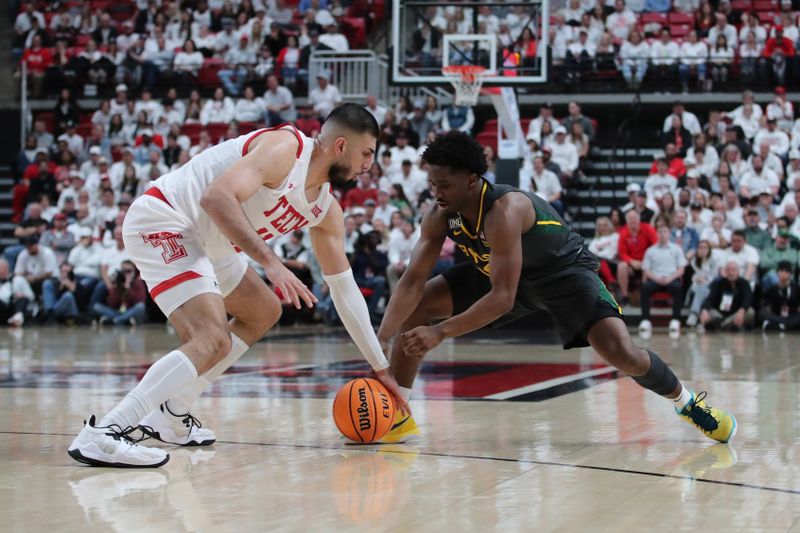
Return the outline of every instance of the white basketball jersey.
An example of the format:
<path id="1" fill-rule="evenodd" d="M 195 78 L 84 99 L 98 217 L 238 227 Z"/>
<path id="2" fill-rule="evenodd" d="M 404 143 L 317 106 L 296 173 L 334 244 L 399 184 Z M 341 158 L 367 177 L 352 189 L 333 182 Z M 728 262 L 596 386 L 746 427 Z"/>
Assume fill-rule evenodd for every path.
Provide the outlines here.
<path id="1" fill-rule="evenodd" d="M 309 162 L 315 142 L 304 135 L 291 125 L 287 124 L 274 128 L 264 129 L 227 141 L 201 152 L 180 168 L 159 178 L 153 184 L 163 195 L 172 207 L 190 219 L 197 228 L 208 255 L 212 259 L 240 251 L 219 230 L 200 206 L 200 199 L 211 182 L 247 153 L 251 141 L 264 132 L 282 129 L 295 135 L 299 141 L 295 164 L 282 184 L 275 189 L 262 187 L 242 205 L 246 217 L 265 241 L 301 228 L 315 226 L 323 220 L 333 199 L 328 182 L 323 186 L 316 200 L 309 203 L 305 189 Z"/>

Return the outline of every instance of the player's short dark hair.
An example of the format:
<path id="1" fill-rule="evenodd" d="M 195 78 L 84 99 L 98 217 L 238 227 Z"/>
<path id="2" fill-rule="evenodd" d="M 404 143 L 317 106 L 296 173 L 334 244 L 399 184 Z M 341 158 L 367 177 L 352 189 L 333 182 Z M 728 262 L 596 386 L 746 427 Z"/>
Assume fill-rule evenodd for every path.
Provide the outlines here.
<path id="1" fill-rule="evenodd" d="M 422 156 L 422 160 L 431 165 L 444 166 L 473 173 L 480 177 L 484 176 L 488 168 L 483 148 L 476 140 L 464 132 L 452 131 L 442 136 L 438 137 L 429 144 Z"/>
<path id="2" fill-rule="evenodd" d="M 377 139 L 379 136 L 379 126 L 372 114 L 361 105 L 353 103 L 345 103 L 336 107 L 330 112 L 325 120 L 325 123 L 331 123 L 346 129 L 355 133 L 367 133 Z"/>

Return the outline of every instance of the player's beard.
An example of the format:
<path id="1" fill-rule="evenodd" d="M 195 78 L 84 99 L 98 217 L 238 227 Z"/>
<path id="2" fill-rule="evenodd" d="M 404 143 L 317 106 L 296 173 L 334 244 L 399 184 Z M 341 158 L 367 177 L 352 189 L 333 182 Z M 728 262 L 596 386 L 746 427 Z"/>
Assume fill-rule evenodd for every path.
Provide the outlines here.
<path id="1" fill-rule="evenodd" d="M 343 187 L 347 185 L 349 181 L 349 177 L 351 174 L 351 169 L 348 165 L 333 163 L 329 169 L 329 181 L 332 186 Z"/>

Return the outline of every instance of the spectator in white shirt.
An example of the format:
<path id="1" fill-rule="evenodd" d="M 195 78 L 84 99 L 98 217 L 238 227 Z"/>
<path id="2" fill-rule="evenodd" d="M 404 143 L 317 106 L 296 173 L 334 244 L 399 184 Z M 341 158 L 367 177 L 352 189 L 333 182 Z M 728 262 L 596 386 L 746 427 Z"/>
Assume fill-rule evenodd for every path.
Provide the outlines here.
<path id="1" fill-rule="evenodd" d="M 247 85 L 244 90 L 244 97 L 237 101 L 235 108 L 234 115 L 235 120 L 239 122 L 258 122 L 262 119 L 263 102 L 259 99 L 255 99 L 255 94 L 251 86 Z"/>
<path id="2" fill-rule="evenodd" d="M 388 249 L 388 254 L 389 264 L 387 267 L 387 279 L 389 284 L 390 290 L 393 290 L 398 281 L 408 266 L 413 248 L 418 239 L 418 235 L 414 230 L 414 226 L 412 222 L 404 218 L 399 228 L 401 232 L 392 232 L 389 240 Z"/>
<path id="3" fill-rule="evenodd" d="M 224 90 L 220 87 L 215 90 L 213 99 L 206 101 L 201 112 L 200 121 L 204 126 L 210 123 L 229 123 L 234 117 L 235 106 L 231 98 L 225 96 Z"/>
<path id="4" fill-rule="evenodd" d="M 255 52 L 249 46 L 249 38 L 245 33 L 239 37 L 239 43 L 238 47 L 230 48 L 225 55 L 225 61 L 227 68 L 220 70 L 218 74 L 220 81 L 230 96 L 238 96 L 241 92 L 250 72 L 255 66 L 257 60 Z"/>
<path id="5" fill-rule="evenodd" d="M 415 164 L 417 160 L 418 155 L 416 150 L 409 144 L 409 140 L 405 132 L 401 131 L 395 136 L 395 146 L 390 148 L 391 156 L 391 169 L 395 172 L 399 171 L 400 167 L 404 160 L 408 160 Z"/>
<path id="6" fill-rule="evenodd" d="M 379 125 L 383 124 L 386 113 L 389 110 L 384 106 L 380 105 L 376 96 L 371 94 L 367 96 L 365 109 L 370 112 L 376 120 Z"/>
<path id="7" fill-rule="evenodd" d="M 337 87 L 330 82 L 331 74 L 329 70 L 321 70 L 317 76 L 317 86 L 310 91 L 308 99 L 312 106 L 315 113 L 321 117 L 326 117 L 335 106 L 342 102 L 342 97 Z"/>
<path id="8" fill-rule="evenodd" d="M 326 27 L 326 33 L 319 35 L 319 41 L 330 48 L 334 51 L 345 52 L 350 49 L 348 40 L 339 30 L 338 24 L 334 21 Z"/>
<path id="9" fill-rule="evenodd" d="M 173 71 L 180 75 L 196 76 L 203 64 L 204 59 L 202 53 L 197 51 L 195 43 L 192 39 L 187 39 L 183 46 L 181 51 L 176 54 L 173 63 Z"/>
<path id="10" fill-rule="evenodd" d="M 725 34 L 720 33 L 713 42 L 715 43 L 711 48 L 709 52 L 710 56 L 709 60 L 711 72 L 711 77 L 707 82 L 706 89 L 711 90 L 712 86 L 712 82 L 718 86 L 726 84 L 728 78 L 729 72 L 733 64 L 735 53 L 735 48 L 731 47 L 727 41 Z"/>
<path id="11" fill-rule="evenodd" d="M 648 60 L 651 53 L 649 45 L 643 40 L 640 32 L 633 30 L 630 34 L 629 39 L 625 41 L 620 50 L 621 71 L 629 87 L 634 89 L 640 86 L 647 72 L 648 66 Z"/>
<path id="12" fill-rule="evenodd" d="M 539 139 L 543 122 L 549 122 L 552 128 L 558 127 L 558 121 L 553 116 L 552 107 L 547 103 L 540 105 L 539 114 L 537 117 L 530 121 L 527 134 L 526 139 Z"/>
<path id="13" fill-rule="evenodd" d="M 743 134 L 748 141 L 751 141 L 757 133 L 759 129 L 759 123 L 760 117 L 756 115 L 756 109 L 761 109 L 749 104 L 745 104 L 741 113 L 736 116 L 733 121 L 733 125 L 741 127 Z"/>
<path id="14" fill-rule="evenodd" d="M 753 34 L 755 43 L 760 46 L 763 47 L 767 37 L 766 29 L 760 25 L 760 21 L 756 13 L 748 14 L 750 13 L 742 13 L 742 24 L 739 31 L 738 40 L 740 43 L 745 43 L 749 34 Z"/>
<path id="15" fill-rule="evenodd" d="M 592 69 L 595 57 L 597 52 L 596 45 L 588 40 L 588 34 L 586 30 L 580 30 L 578 40 L 568 45 L 567 50 L 566 62 L 567 70 L 567 83 L 574 83 L 579 81 L 582 73 Z"/>
<path id="16" fill-rule="evenodd" d="M 35 234 L 26 237 L 21 241 L 25 247 L 20 253 L 17 258 L 14 270 L 15 275 L 23 276 L 30 285 L 37 297 L 42 293 L 42 286 L 45 280 L 56 276 L 58 272 L 58 265 L 55 253 L 47 246 L 39 245 L 39 236 Z"/>
<path id="17" fill-rule="evenodd" d="M 770 144 L 767 142 L 763 142 L 757 146 L 758 150 L 754 150 L 754 154 L 757 153 L 761 156 L 764 167 L 774 172 L 778 177 L 780 181 L 783 181 L 784 171 L 783 160 L 776 153 L 772 151 Z M 752 167 L 752 154 L 747 163 Z"/>
<path id="18" fill-rule="evenodd" d="M 774 198 L 777 194 L 780 187 L 780 181 L 777 175 L 769 169 L 764 167 L 761 155 L 754 155 L 752 159 L 752 169 L 743 176 L 738 185 L 739 189 L 739 195 L 747 200 L 757 198 L 763 192 L 769 193 Z"/>
<path id="19" fill-rule="evenodd" d="M 752 246 L 746 243 L 746 235 L 744 230 L 738 230 L 733 232 L 731 239 L 731 245 L 729 249 L 720 254 L 720 259 L 719 264 L 724 265 L 732 261 L 736 263 L 739 269 L 740 276 L 749 282 L 753 286 L 756 280 L 757 269 L 760 259 L 758 251 Z"/>
<path id="20" fill-rule="evenodd" d="M 636 16 L 632 11 L 626 8 L 626 4 L 624 0 L 616 0 L 614 4 L 616 10 L 606 18 L 606 26 L 613 36 L 615 44 L 619 45 L 628 38 L 629 33 L 637 21 Z"/>
<path id="21" fill-rule="evenodd" d="M 389 203 L 390 196 L 388 191 L 384 189 L 378 189 L 378 200 L 373 215 L 373 221 L 381 219 L 387 227 L 390 226 L 392 214 L 399 209 Z"/>
<path id="22" fill-rule="evenodd" d="M 563 190 L 558 176 L 551 171 L 545 168 L 543 157 L 536 155 L 533 160 L 533 167 L 532 172 L 526 173 L 520 173 L 520 189 L 526 191 L 534 192 L 543 199 L 549 202 L 558 213 L 563 216 L 564 212 L 564 205 L 561 199 Z"/>
<path id="23" fill-rule="evenodd" d="M 644 183 L 644 189 L 647 194 L 647 206 L 654 211 L 658 210 L 659 201 L 664 195 L 669 194 L 675 195 L 677 191 L 677 182 L 676 178 L 668 173 L 668 161 L 664 158 L 659 158 L 656 163 L 657 173 L 649 176 Z"/>
<path id="24" fill-rule="evenodd" d="M 777 128 L 777 118 L 768 116 L 766 129 L 760 129 L 753 139 L 754 146 L 761 146 L 763 143 L 769 145 L 769 150 L 782 158 L 786 157 L 790 148 L 790 140 L 788 134 Z"/>
<path id="25" fill-rule="evenodd" d="M 792 129 L 792 123 L 794 119 L 794 110 L 793 105 L 786 97 L 786 89 L 780 86 L 775 88 L 773 101 L 768 104 L 766 110 L 767 117 L 776 119 L 778 128 L 787 132 Z"/>
<path id="26" fill-rule="evenodd" d="M 742 103 L 731 111 L 723 114 L 723 118 L 730 118 L 735 122 L 740 118 L 745 115 L 746 109 L 750 108 L 749 114 L 753 116 L 757 122 L 760 119 L 763 113 L 761 106 L 755 102 L 754 93 L 750 90 L 744 90 L 742 93 Z"/>
<path id="27" fill-rule="evenodd" d="M 294 104 L 294 98 L 291 91 L 286 87 L 279 85 L 278 79 L 276 75 L 272 74 L 267 77 L 267 89 L 263 96 L 263 105 L 265 109 L 265 118 L 269 126 L 276 126 L 282 123 L 294 121 L 297 117 L 296 110 Z"/>
<path id="28" fill-rule="evenodd" d="M 762 54 L 763 48 L 763 44 L 759 44 L 756 40 L 754 32 L 748 32 L 745 36 L 739 48 L 740 68 L 740 77 L 744 83 L 750 83 L 755 82 L 758 63 L 758 61 Z"/>
<path id="29" fill-rule="evenodd" d="M 650 44 L 650 50 L 651 72 L 656 83 L 663 87 L 668 87 L 674 84 L 677 77 L 678 63 L 680 55 L 680 49 L 678 44 L 672 40 L 668 28 L 663 28 L 660 33 L 659 40 L 655 41 Z"/>
<path id="30" fill-rule="evenodd" d="M 398 184 L 402 186 L 403 192 L 411 206 L 415 209 L 418 204 L 419 195 L 424 191 L 428 189 L 427 178 L 425 173 L 415 168 L 411 161 L 407 159 L 402 161 L 400 172 L 395 175 L 392 180 L 392 184 Z"/>
<path id="31" fill-rule="evenodd" d="M 679 65 L 679 75 L 682 85 L 684 93 L 688 93 L 690 77 L 694 75 L 702 85 L 705 85 L 708 55 L 708 48 L 706 44 L 698 39 L 697 31 L 691 30 L 687 36 L 687 40 L 683 42 L 680 49 L 681 53 Z"/>
<path id="32" fill-rule="evenodd" d="M 726 221 L 726 216 L 724 212 L 715 212 L 712 217 L 710 226 L 704 228 L 699 232 L 700 236 L 700 240 L 705 240 L 709 242 L 712 248 L 717 248 L 724 249 L 729 245 L 731 238 L 732 232 L 729 228 L 725 227 Z M 693 227 L 690 222 L 690 227 Z"/>
<path id="33" fill-rule="evenodd" d="M 673 109 L 672 114 L 668 115 L 665 119 L 662 126 L 662 132 L 666 133 L 673 127 L 673 123 L 672 119 L 673 115 L 678 115 L 681 119 L 684 128 L 689 131 L 692 136 L 699 135 L 702 131 L 699 120 L 695 114 L 685 110 L 684 104 L 677 100 L 673 105 Z"/>
<path id="34" fill-rule="evenodd" d="M 738 39 L 736 27 L 732 24 L 728 24 L 726 16 L 722 13 L 717 12 L 716 15 L 716 24 L 710 28 L 707 39 L 709 43 L 717 43 L 717 39 L 719 35 L 724 35 L 729 46 L 733 48 L 736 48 L 738 44 Z"/>
<path id="35" fill-rule="evenodd" d="M 551 151 L 551 161 L 559 166 L 561 173 L 561 178 L 567 180 L 571 178 L 577 170 L 579 165 L 579 154 L 575 145 L 567 141 L 566 129 L 560 125 L 555 130 L 555 142 L 548 145 Z"/>

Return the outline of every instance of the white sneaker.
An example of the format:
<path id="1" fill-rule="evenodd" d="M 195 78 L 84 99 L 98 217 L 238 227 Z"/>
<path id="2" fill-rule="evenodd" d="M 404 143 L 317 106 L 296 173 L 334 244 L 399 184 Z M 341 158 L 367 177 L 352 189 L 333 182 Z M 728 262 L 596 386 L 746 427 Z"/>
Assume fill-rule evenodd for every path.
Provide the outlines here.
<path id="1" fill-rule="evenodd" d="M 650 320 L 645 319 L 640 322 L 639 327 L 639 331 L 640 335 L 643 334 L 648 334 L 652 332 L 652 324 Z"/>
<path id="2" fill-rule="evenodd" d="M 24 316 L 22 312 L 17 312 L 7 320 L 8 324 L 15 327 L 19 327 L 23 326 L 25 321 Z"/>
<path id="3" fill-rule="evenodd" d="M 183 414 L 176 414 L 171 411 L 166 402 L 142 419 L 139 428 L 142 432 L 162 442 L 184 446 L 204 446 L 212 444 L 217 440 L 213 431 L 207 428 L 203 428 L 199 420 L 189 413 Z"/>
<path id="4" fill-rule="evenodd" d="M 160 467 L 169 461 L 169 454 L 162 450 L 138 445 L 129 435 L 139 429 L 130 427 L 123 429 L 115 425 L 104 427 L 95 427 L 96 417 L 92 415 L 81 431 L 68 448 L 68 454 L 77 461 L 93 466 L 99 466 L 129 468 L 144 467 Z"/>
<path id="5" fill-rule="evenodd" d="M 669 324 L 669 333 L 674 334 L 680 334 L 680 330 L 681 326 L 680 321 L 676 319 L 672 319 Z"/>
<path id="6" fill-rule="evenodd" d="M 686 324 L 687 326 L 692 327 L 696 326 L 698 323 L 698 317 L 695 313 L 691 313 L 687 319 Z"/>

